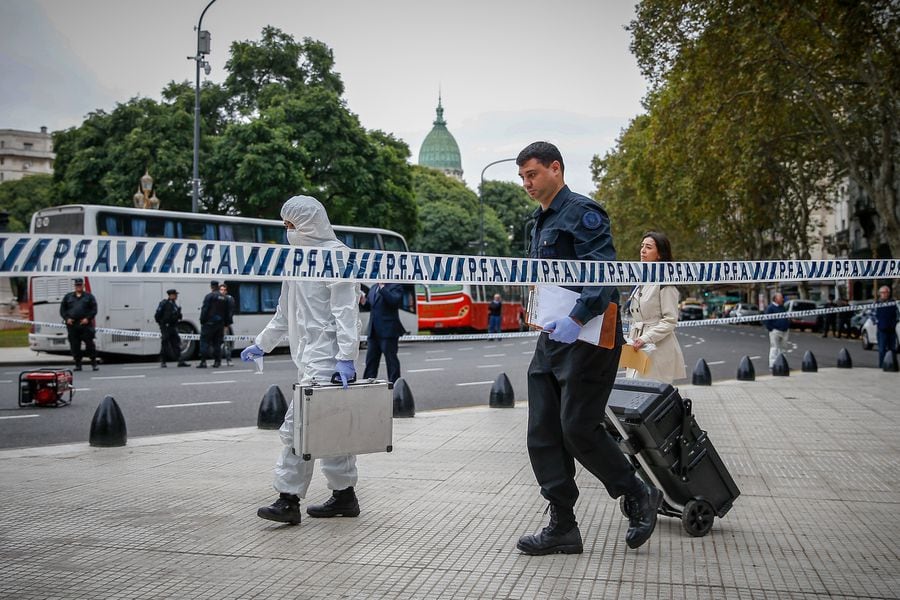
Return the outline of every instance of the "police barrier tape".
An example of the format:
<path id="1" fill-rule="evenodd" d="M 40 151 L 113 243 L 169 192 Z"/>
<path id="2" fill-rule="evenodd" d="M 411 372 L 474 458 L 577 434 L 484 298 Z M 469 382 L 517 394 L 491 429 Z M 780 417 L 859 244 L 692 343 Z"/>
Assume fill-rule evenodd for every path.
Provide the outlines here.
<path id="1" fill-rule="evenodd" d="M 688 284 L 713 283 L 747 283 L 777 281 L 828 281 L 850 279 L 900 278 L 900 259 L 661 262 L 626 262 L 469 256 L 291 246 L 217 241 L 199 241 L 99 236 L 43 236 L 24 234 L 1 234 L 0 239 L 0 277 L 36 275 L 109 276 L 154 279 L 226 277 L 241 280 L 272 279 L 417 283 L 471 283 L 525 285 L 537 284 L 623 286 L 645 283 Z"/>
<path id="2" fill-rule="evenodd" d="M 898 305 L 897 301 L 880 303 L 872 303 L 848 306 L 754 315 L 742 317 L 728 317 L 677 322 L 677 328 L 705 326 L 739 324 L 785 318 L 796 318 L 858 311 L 883 306 Z M 527 331 L 523 332 L 462 334 L 409 335 L 401 336 L 398 340 L 406 342 L 431 342 L 524 338 L 537 336 L 540 331 Z M 107 328 L 95 328 L 96 333 L 124 336 L 135 338 L 161 338 L 160 332 Z M 66 324 L 43 322 L 5 317 L 0 317 L 1 320 L 28 325 L 56 328 L 65 328 Z M 225 335 L 224 341 L 243 341 L 254 342 L 257 336 L 241 335 Z M 199 334 L 179 333 L 181 339 L 193 341 L 199 340 Z M 629 322 L 623 321 L 623 328 L 626 334 L 629 329 Z M 360 336 L 360 341 L 365 341 L 367 336 Z"/>

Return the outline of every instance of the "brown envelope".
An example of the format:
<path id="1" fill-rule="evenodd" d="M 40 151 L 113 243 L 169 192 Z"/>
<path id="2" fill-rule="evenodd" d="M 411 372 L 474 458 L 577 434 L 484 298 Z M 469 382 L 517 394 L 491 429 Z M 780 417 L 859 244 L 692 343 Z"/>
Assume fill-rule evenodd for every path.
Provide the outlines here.
<path id="1" fill-rule="evenodd" d="M 642 374 L 647 372 L 650 367 L 651 359 L 647 353 L 641 350 L 635 349 L 631 344 L 627 344 L 622 347 L 622 351 L 620 356 L 619 367 L 631 368 Z"/>

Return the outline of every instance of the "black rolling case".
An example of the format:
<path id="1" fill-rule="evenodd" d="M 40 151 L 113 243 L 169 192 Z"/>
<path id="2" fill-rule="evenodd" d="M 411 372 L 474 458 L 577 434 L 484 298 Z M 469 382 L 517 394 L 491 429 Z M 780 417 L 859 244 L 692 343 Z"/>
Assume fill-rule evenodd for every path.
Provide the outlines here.
<path id="1" fill-rule="evenodd" d="M 707 435 L 698 425 L 691 411 L 691 400 L 682 398 L 672 385 L 650 380 L 620 379 L 615 382 L 606 409 L 607 427 L 620 443 L 641 476 L 663 492 L 664 501 L 658 513 L 668 516 L 681 518 L 685 530 L 692 536 L 705 536 L 712 527 L 715 516 L 722 517 L 728 512 L 740 492 Z"/>

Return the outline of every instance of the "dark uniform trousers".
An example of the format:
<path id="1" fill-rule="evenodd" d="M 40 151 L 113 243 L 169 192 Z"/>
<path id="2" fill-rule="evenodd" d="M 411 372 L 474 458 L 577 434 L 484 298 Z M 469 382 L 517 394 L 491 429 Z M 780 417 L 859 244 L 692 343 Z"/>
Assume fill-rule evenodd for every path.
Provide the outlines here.
<path id="1" fill-rule="evenodd" d="M 398 355 L 399 337 L 379 337 L 373 326 L 367 338 L 367 350 L 365 362 L 364 379 L 376 378 L 382 354 L 385 358 L 388 382 L 394 383 L 400 376 L 401 369 Z"/>
<path id="2" fill-rule="evenodd" d="M 161 349 L 160 353 L 162 362 L 176 360 L 181 360 L 181 339 L 176 325 L 160 325 L 161 341 Z"/>
<path id="3" fill-rule="evenodd" d="M 201 325 L 200 346 L 200 354 L 202 359 L 212 358 L 216 361 L 220 361 L 222 354 L 222 346 L 224 339 L 225 323 L 222 321 L 208 323 Z"/>
<path id="4" fill-rule="evenodd" d="M 544 498 L 562 508 L 573 508 L 579 493 L 575 478 L 575 459 L 604 484 L 610 496 L 614 498 L 634 491 L 639 481 L 632 466 L 604 426 L 605 405 L 616 378 L 621 348 L 605 349 L 582 341 L 566 344 L 551 341 L 547 333 L 539 335 L 534 355 L 528 370 L 528 421 L 527 446 L 532 466 Z"/>
<path id="5" fill-rule="evenodd" d="M 76 322 L 71 325 L 67 325 L 68 340 L 73 357 L 76 365 L 81 365 L 83 357 L 82 346 L 83 341 L 86 352 L 93 365 L 96 361 L 96 350 L 94 341 L 95 333 L 95 329 L 91 324 L 83 325 Z"/>

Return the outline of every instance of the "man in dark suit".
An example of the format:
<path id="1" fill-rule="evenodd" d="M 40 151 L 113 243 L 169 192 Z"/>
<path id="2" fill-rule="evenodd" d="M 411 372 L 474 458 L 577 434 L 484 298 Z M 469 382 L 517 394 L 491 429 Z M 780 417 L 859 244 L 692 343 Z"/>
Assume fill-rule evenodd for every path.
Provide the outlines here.
<path id="1" fill-rule="evenodd" d="M 403 289 L 400 284 L 378 283 L 370 288 L 363 304 L 369 307 L 370 313 L 367 330 L 367 351 L 363 378 L 369 379 L 377 377 L 381 357 L 384 353 L 388 380 L 393 384 L 400 376 L 400 364 L 397 356 L 398 346 L 398 339 L 405 331 L 400 320 L 398 311 L 402 303 Z"/>

